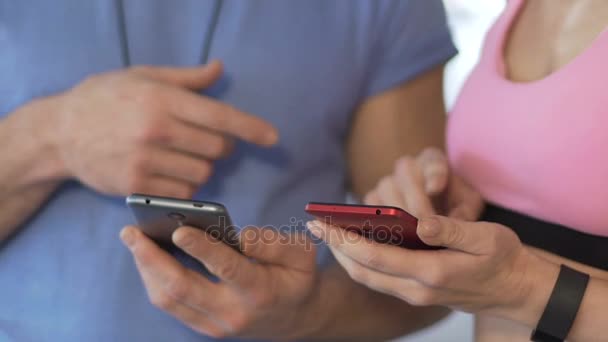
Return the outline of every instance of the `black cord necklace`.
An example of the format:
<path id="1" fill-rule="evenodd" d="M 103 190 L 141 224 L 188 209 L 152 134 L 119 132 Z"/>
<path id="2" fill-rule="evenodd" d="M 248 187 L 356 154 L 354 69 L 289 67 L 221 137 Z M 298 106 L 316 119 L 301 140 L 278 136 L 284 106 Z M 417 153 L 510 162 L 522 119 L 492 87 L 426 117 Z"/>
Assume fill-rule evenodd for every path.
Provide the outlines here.
<path id="1" fill-rule="evenodd" d="M 115 0 L 115 4 L 118 26 L 119 43 L 120 45 L 121 60 L 124 67 L 129 67 L 131 64 L 131 59 L 129 51 L 129 45 L 127 31 L 125 14 L 124 1 L 122 0 Z"/>
<path id="2" fill-rule="evenodd" d="M 129 48 L 129 41 L 126 22 L 124 0 L 115 0 L 116 16 L 117 16 L 119 40 L 121 57 L 121 61 L 124 67 L 128 67 L 132 64 Z M 214 0 L 213 12 L 203 44 L 201 59 L 202 64 L 208 64 L 211 48 L 217 27 L 223 3 L 223 0 Z"/>
<path id="3" fill-rule="evenodd" d="M 223 0 L 215 0 L 212 17 L 204 40 L 203 45 L 201 60 L 202 64 L 207 64 L 209 61 L 210 52 L 213 41 L 215 36 L 215 32 L 218 24 L 223 2 Z"/>

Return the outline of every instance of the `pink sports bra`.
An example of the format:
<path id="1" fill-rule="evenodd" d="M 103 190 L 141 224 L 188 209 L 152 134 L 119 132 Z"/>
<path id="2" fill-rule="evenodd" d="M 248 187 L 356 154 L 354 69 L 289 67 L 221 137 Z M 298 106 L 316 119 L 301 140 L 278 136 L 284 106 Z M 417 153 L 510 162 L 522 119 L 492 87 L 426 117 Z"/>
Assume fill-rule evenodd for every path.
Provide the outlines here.
<path id="1" fill-rule="evenodd" d="M 608 30 L 606 30 L 576 59 L 544 79 L 527 83 L 516 83 L 506 79 L 503 52 L 510 27 L 526 0 L 510 0 L 505 12 L 487 36 L 481 60 L 465 85 L 448 121 L 448 154 L 454 171 L 479 190 L 488 202 L 541 220 L 573 228 L 584 233 L 608 237 L 608 59 Z"/>

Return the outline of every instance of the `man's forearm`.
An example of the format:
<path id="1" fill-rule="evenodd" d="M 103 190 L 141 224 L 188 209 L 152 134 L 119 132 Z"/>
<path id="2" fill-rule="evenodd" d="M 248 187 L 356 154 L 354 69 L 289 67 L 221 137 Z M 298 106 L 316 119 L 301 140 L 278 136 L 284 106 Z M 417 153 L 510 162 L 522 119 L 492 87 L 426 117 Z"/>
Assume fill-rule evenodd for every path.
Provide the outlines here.
<path id="1" fill-rule="evenodd" d="M 58 183 L 46 183 L 33 186 L 26 188 L 14 193 L 14 195 L 6 196 L 0 200 L 0 243 L 10 236 L 24 221 L 37 211 L 57 187 Z"/>
<path id="2" fill-rule="evenodd" d="M 54 107 L 54 99 L 48 98 L 29 103 L 8 116 L 0 122 L 0 178 L 0 242 L 5 239 L 24 221 L 40 207 L 61 181 L 64 177 L 63 170 L 49 141 L 45 119 L 49 120 L 49 113 Z"/>
<path id="3" fill-rule="evenodd" d="M 394 297 L 375 292 L 352 281 L 345 271 L 337 265 L 333 265 L 321 275 L 320 293 L 313 302 L 307 320 L 319 322 L 313 337 L 318 340 L 337 341 L 383 341 L 405 335 L 424 328 L 445 317 L 449 314 L 449 309 L 434 307 L 413 307 Z"/>

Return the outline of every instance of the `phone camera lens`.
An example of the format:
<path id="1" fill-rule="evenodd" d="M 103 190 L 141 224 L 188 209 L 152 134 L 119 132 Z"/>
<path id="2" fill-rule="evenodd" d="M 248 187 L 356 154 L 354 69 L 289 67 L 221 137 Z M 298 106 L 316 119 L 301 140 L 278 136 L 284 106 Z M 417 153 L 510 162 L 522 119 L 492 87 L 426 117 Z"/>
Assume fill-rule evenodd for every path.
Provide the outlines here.
<path id="1" fill-rule="evenodd" d="M 174 212 L 168 214 L 168 217 L 177 221 L 181 221 L 185 219 L 186 218 L 183 214 Z"/>
<path id="2" fill-rule="evenodd" d="M 381 215 L 381 213 L 382 213 L 380 209 L 377 209 L 376 211 L 376 215 Z"/>

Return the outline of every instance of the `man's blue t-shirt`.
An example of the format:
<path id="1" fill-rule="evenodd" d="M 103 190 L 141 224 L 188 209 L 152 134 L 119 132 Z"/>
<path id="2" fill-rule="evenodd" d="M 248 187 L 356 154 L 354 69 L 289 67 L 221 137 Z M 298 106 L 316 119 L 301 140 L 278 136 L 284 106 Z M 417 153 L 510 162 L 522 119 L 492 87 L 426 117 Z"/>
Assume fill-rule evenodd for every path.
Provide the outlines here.
<path id="1" fill-rule="evenodd" d="M 134 0 L 114 1 L 92 0 L 0 0 L 0 118 L 34 98 L 59 93 L 72 87 L 88 75 L 121 68 L 128 64 L 196 65 L 208 58 L 224 61 L 226 76 L 207 94 L 271 121 L 280 130 L 280 145 L 268 150 L 240 142 L 231 158 L 217 163 L 212 180 L 201 188 L 195 198 L 225 203 L 237 225 L 284 226 L 306 218 L 302 211 L 308 200 L 340 202 L 345 198 L 347 177 L 343 149 L 352 112 L 367 98 L 398 85 L 442 63 L 455 54 L 440 0 L 344 0 L 270 1 Z M 134 222 L 122 198 L 104 196 L 73 181 L 65 183 L 37 213 L 20 228 L 15 236 L 0 246 L 0 341 L 209 341 L 150 304 L 129 252 L 121 244 L 117 235 L 122 226 Z M 23 139 L 38 132 L 23 132 Z"/>

